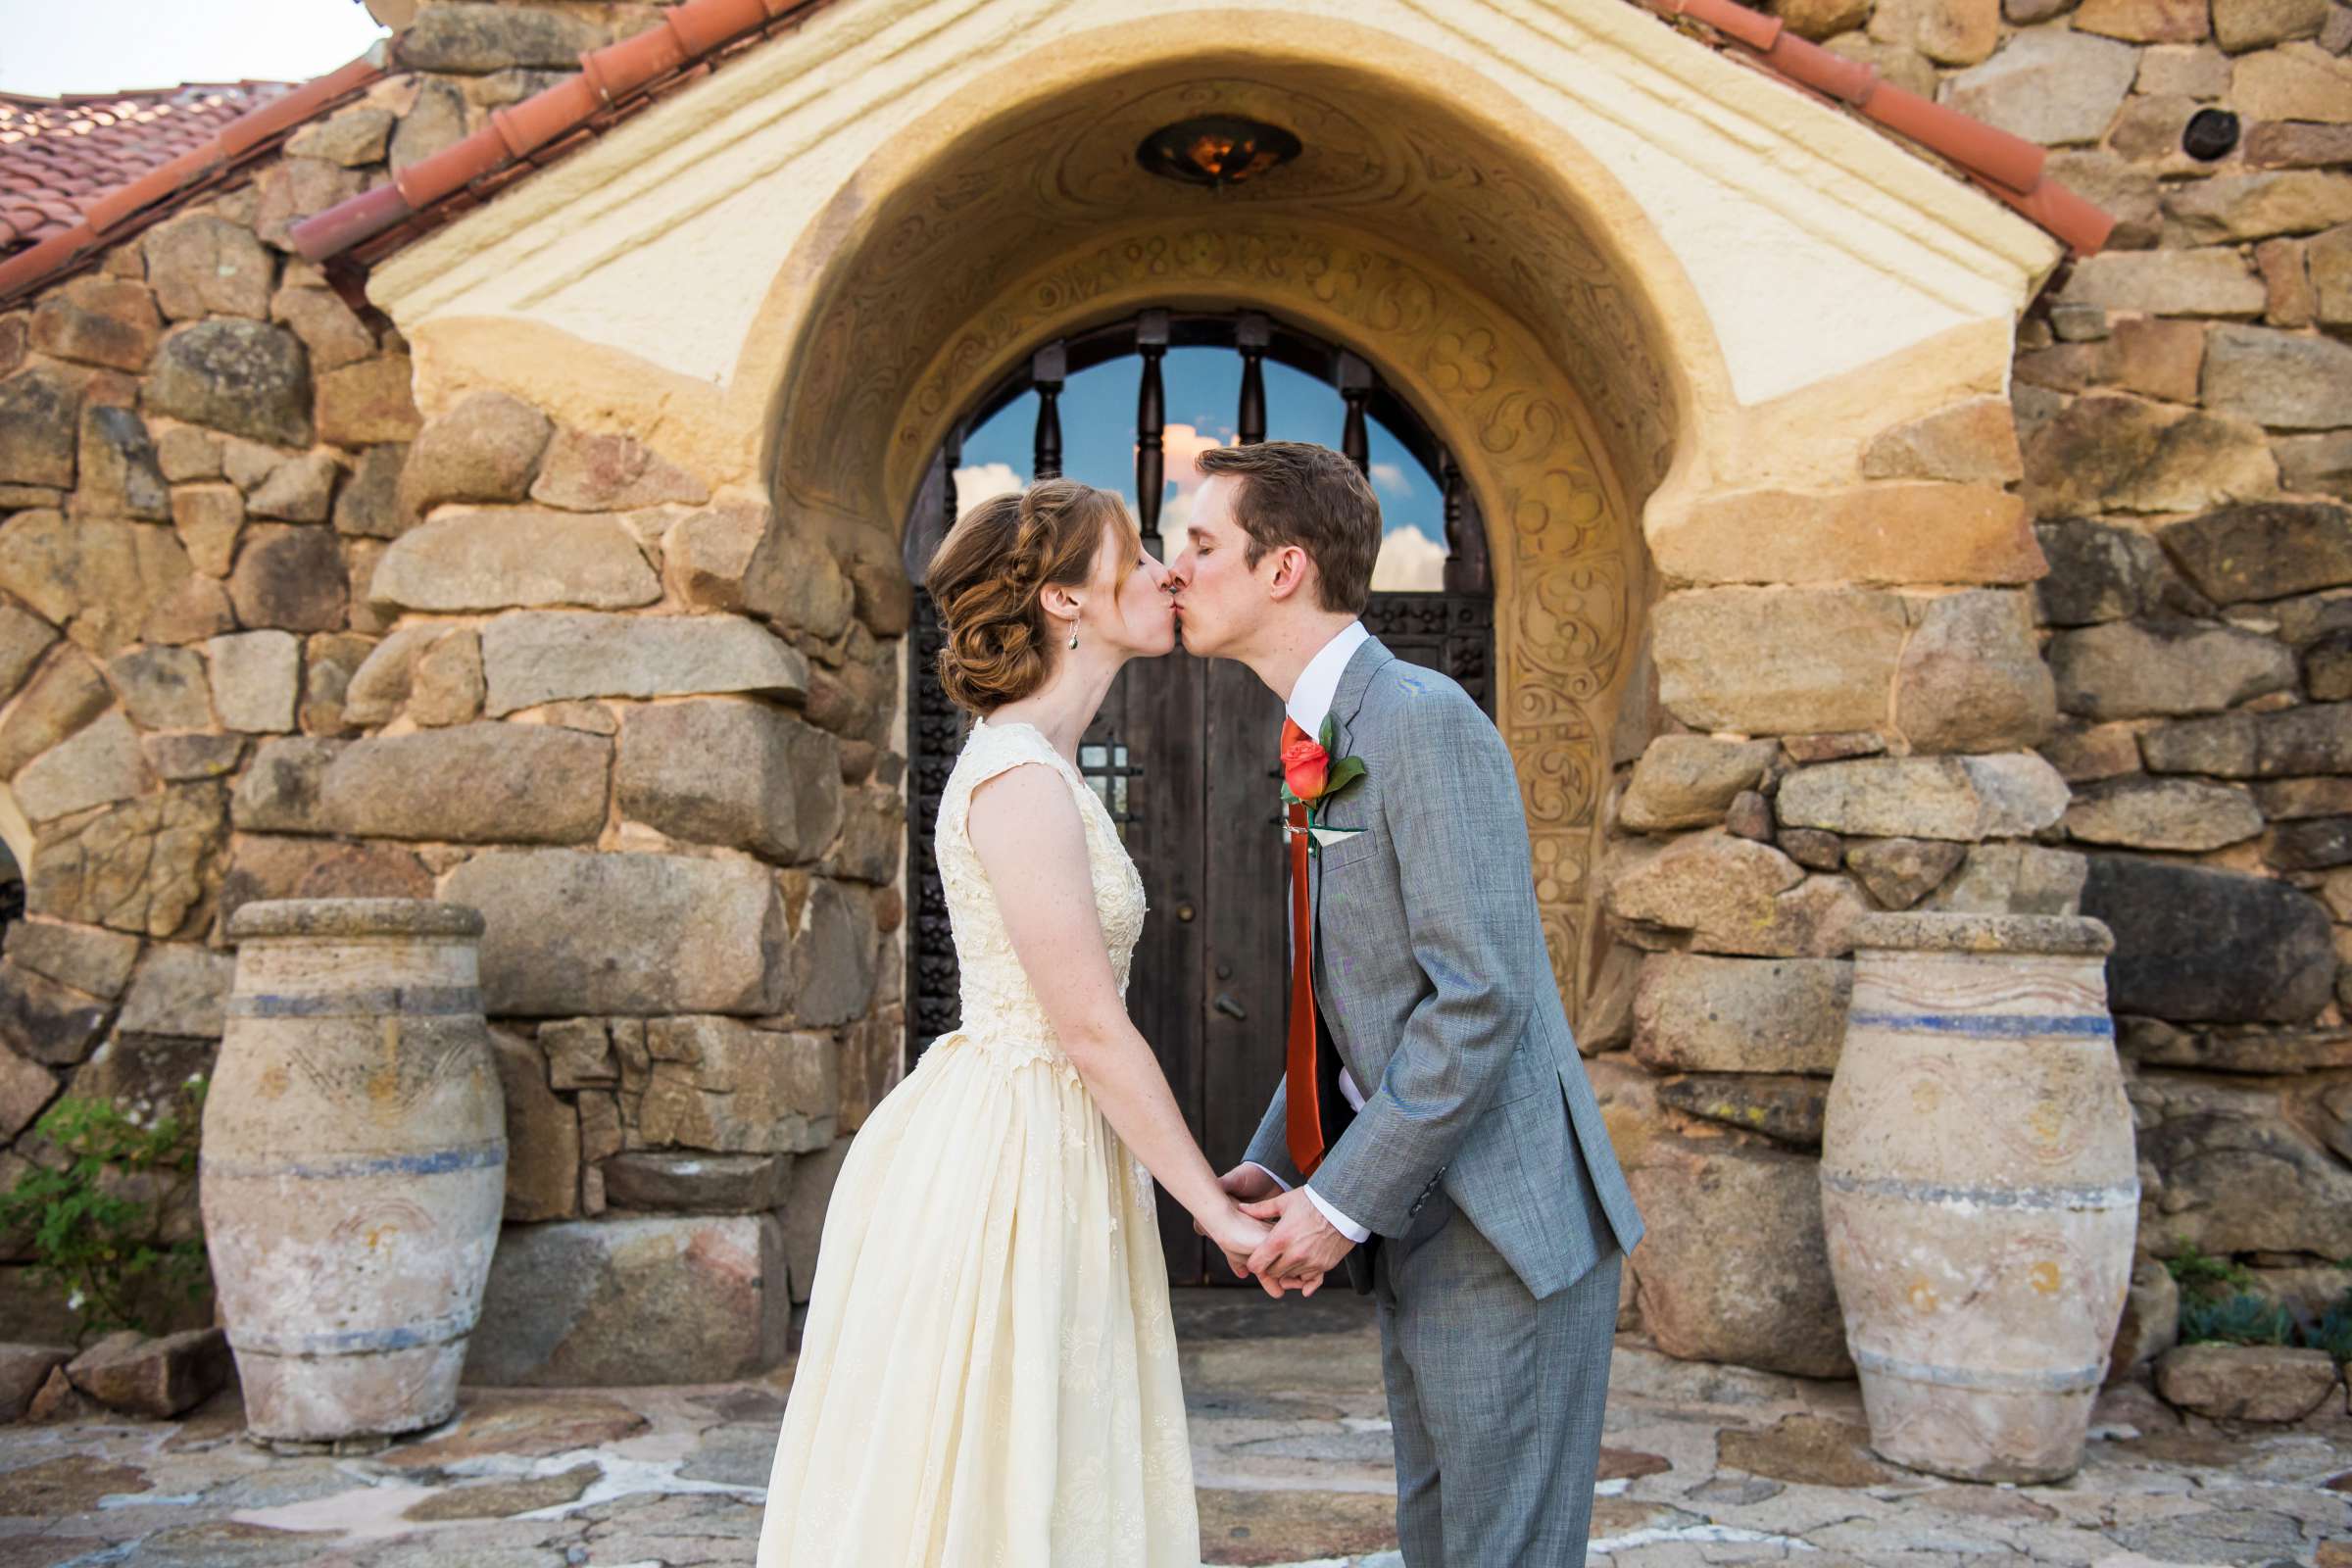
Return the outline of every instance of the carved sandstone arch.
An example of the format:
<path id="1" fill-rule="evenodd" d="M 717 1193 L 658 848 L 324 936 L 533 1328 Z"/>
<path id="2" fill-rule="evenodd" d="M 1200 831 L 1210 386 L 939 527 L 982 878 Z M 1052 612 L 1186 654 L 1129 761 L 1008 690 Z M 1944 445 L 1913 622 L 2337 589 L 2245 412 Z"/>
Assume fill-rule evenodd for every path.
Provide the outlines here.
<path id="1" fill-rule="evenodd" d="M 1537 865 L 1538 896 L 1563 995 L 1573 1003 L 1592 910 L 1598 801 L 1609 771 L 1601 751 L 1638 639 L 1642 576 L 1641 550 L 1576 389 L 1516 319 L 1458 281 L 1361 233 L 1262 220 L 1172 234 L 1149 226 L 1111 234 L 1011 280 L 940 346 L 902 401 L 886 439 L 885 494 L 910 493 L 951 418 L 1041 340 L 1149 305 L 1221 307 L 1248 304 L 1285 316 L 1370 358 L 1458 454 L 1488 520 L 1495 582 L 1498 717 L 1518 763 Z M 813 425 L 823 428 L 822 401 L 807 406 Z"/>
<path id="2" fill-rule="evenodd" d="M 1670 467 L 1690 378 L 1720 384 L 1719 355 L 1668 356 L 1654 307 L 1592 208 L 1488 117 L 1465 112 L 1474 95 L 1432 57 L 1419 83 L 1405 84 L 1393 38 L 1343 61 L 1267 37 L 1264 58 L 1208 57 L 1161 25 L 1120 41 L 1120 69 L 1052 79 L 1070 67 L 1055 50 L 1036 50 L 994 113 L 975 122 L 966 101 L 942 108 L 902 146 L 879 151 L 811 227 L 778 276 L 786 315 L 801 320 L 771 422 L 778 514 L 847 538 L 890 530 L 859 553 L 897 560 L 895 534 L 954 416 L 1040 342 L 1150 306 L 1257 307 L 1291 318 L 1373 361 L 1457 452 L 1488 522 L 1495 579 L 1498 717 L 1519 763 L 1555 975 L 1573 1009 L 1597 902 L 1598 803 L 1609 774 L 1603 747 L 1639 638 L 1644 585 L 1638 507 Z M 1132 152 L 1145 133 L 1206 103 L 1296 126 L 1308 147 L 1292 178 L 1243 187 L 1216 202 L 1140 172 Z M 755 334 L 746 359 L 773 351 Z"/>

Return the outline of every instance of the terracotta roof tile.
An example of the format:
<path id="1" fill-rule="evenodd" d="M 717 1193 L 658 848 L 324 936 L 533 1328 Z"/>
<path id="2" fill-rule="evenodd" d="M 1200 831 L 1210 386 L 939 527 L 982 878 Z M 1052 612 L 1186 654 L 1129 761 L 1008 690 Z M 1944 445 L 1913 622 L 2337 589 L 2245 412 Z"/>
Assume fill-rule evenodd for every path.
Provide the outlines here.
<path id="1" fill-rule="evenodd" d="M 72 270 L 89 266 L 119 241 L 238 174 L 302 124 L 329 113 L 383 77 L 384 54 L 378 48 L 338 70 L 300 85 L 254 81 L 53 99 L 0 94 L 0 307 Z"/>
<path id="2" fill-rule="evenodd" d="M 292 90 L 289 83 L 247 81 L 56 98 L 0 94 L 0 258 L 12 255 L 79 222 L 84 203 L 204 144 L 230 122 Z"/>
<path id="3" fill-rule="evenodd" d="M 493 112 L 489 125 L 403 171 L 393 179 L 296 224 L 288 236 L 299 251 L 316 262 L 344 257 L 362 269 L 485 200 L 489 193 L 561 157 L 765 38 L 797 25 L 832 0 L 681 0 L 646 29 L 581 56 L 581 74 L 518 103 Z"/>

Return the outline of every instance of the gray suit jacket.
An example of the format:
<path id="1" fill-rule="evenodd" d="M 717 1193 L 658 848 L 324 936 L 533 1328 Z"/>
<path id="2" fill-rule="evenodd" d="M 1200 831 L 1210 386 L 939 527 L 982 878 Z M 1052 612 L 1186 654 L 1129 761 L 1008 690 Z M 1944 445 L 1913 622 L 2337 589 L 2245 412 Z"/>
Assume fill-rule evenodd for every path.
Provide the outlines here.
<path id="1" fill-rule="evenodd" d="M 1324 807 L 1321 826 L 1364 831 L 1314 856 L 1315 992 L 1339 1054 L 1370 1098 L 1311 1179 L 1317 1194 L 1380 1237 L 1401 1236 L 1431 1193 L 1441 1188 L 1540 1299 L 1563 1289 L 1615 1248 L 1631 1251 L 1643 1226 L 1615 1157 L 1555 987 L 1536 903 L 1529 841 L 1513 764 L 1501 736 L 1477 704 L 1449 677 L 1400 661 L 1375 638 L 1352 655 L 1335 694 L 1333 758 L 1361 756 L 1367 772 Z M 1286 1095 L 1279 1086 L 1247 1154 L 1295 1187 L 1301 1179 L 1285 1147 Z"/>

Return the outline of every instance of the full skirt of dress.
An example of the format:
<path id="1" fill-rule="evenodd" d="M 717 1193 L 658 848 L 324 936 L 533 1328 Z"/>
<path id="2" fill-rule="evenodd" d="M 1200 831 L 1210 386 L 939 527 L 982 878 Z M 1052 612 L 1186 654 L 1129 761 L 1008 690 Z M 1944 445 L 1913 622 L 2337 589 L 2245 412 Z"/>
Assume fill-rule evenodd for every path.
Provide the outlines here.
<path id="1" fill-rule="evenodd" d="M 1197 1568 L 1201 1558 L 1186 1420 L 1152 1182 L 1103 1118 L 1070 1062 L 1050 1045 L 945 1035 L 871 1113 L 852 1145 L 831 1196 L 799 1362 L 774 1457 L 757 1568 Z"/>

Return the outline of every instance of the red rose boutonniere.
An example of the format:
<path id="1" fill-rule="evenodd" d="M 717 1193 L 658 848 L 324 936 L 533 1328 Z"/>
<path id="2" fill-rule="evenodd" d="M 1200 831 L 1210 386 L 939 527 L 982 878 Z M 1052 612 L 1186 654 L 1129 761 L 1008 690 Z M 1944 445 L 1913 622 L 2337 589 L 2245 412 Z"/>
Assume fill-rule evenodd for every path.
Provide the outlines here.
<path id="1" fill-rule="evenodd" d="M 1333 760 L 1328 750 L 1334 734 L 1334 721 L 1327 715 L 1321 728 L 1321 740 L 1311 739 L 1296 722 L 1286 717 L 1282 734 L 1281 762 L 1284 778 L 1283 799 L 1286 804 L 1297 802 L 1306 806 L 1310 827 L 1318 826 L 1322 805 L 1366 773 L 1366 765 L 1359 757 L 1351 756 Z"/>

